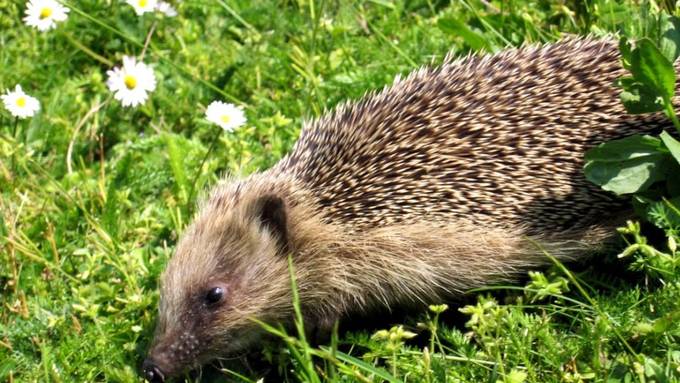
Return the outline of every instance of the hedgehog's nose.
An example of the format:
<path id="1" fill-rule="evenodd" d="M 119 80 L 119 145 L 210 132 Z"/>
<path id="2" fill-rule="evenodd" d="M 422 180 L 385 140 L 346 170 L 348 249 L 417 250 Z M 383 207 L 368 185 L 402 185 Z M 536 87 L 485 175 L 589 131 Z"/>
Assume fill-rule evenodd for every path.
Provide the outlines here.
<path id="1" fill-rule="evenodd" d="M 143 363 L 142 367 L 145 379 L 151 383 L 160 383 L 164 382 L 164 376 L 160 369 L 158 365 L 157 365 L 151 360 L 147 358 Z"/>

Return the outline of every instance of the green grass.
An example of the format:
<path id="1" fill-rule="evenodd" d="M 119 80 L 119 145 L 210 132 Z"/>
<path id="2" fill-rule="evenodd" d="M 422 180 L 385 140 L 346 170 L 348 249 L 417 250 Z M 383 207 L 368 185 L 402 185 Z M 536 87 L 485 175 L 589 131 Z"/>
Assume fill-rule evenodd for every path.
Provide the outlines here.
<path id="1" fill-rule="evenodd" d="M 41 100 L 42 111 L 33 119 L 16 121 L 5 109 L 0 110 L 0 382 L 142 381 L 136 374 L 153 332 L 158 295 L 157 279 L 193 209 L 198 194 L 224 174 L 245 174 L 268 167 L 290 149 L 304 119 L 314 118 L 343 100 L 357 98 L 424 64 L 440 62 L 449 50 L 459 57 L 471 51 L 496 51 L 508 45 L 552 41 L 569 34 L 643 33 L 648 15 L 659 11 L 655 4 L 608 0 L 576 1 L 366 1 L 183 1 L 177 18 L 139 17 L 122 1 L 75 1 L 67 22 L 44 34 L 22 24 L 24 1 L 0 0 L 0 91 L 21 84 L 25 91 Z M 311 347 L 302 336 L 288 336 L 273 328 L 284 340 L 265 349 L 254 368 L 235 362 L 205 374 L 203 381 L 283 381 L 384 382 L 680 382 L 680 282 L 676 275 L 662 279 L 640 272 L 624 273 L 626 265 L 611 254 L 609 261 L 568 274 L 558 266 L 545 280 L 536 274 L 526 288 L 511 287 L 473 293 L 466 308 L 414 314 L 404 326 L 376 334 L 359 330 L 334 337 L 329 346 Z M 147 103 L 135 109 L 122 108 L 106 89 L 106 70 L 126 55 L 139 55 L 151 26 L 156 25 L 144 60 L 153 65 L 159 84 Z M 249 124 L 228 134 L 202 119 L 205 106 L 216 98 L 244 105 Z"/>

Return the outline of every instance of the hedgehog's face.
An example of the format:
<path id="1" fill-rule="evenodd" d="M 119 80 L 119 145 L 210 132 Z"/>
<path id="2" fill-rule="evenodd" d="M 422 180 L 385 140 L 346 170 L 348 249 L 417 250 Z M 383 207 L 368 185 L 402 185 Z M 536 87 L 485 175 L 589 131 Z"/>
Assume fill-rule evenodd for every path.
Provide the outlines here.
<path id="1" fill-rule="evenodd" d="M 261 328 L 253 319 L 265 321 L 277 320 L 288 311 L 291 302 L 286 252 L 287 244 L 286 215 L 283 201 L 279 197 L 265 196 L 234 204 L 226 204 L 222 201 L 211 201 L 183 236 L 161 279 L 161 294 L 158 326 L 153 344 L 143 367 L 145 376 L 149 381 L 160 381 L 219 357 L 242 353 L 263 334 Z"/>

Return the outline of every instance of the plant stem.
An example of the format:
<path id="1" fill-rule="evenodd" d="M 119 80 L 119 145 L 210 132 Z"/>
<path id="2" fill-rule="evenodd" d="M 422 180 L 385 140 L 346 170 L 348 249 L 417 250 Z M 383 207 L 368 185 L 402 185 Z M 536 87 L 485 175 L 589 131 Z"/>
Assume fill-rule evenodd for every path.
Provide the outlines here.
<path id="1" fill-rule="evenodd" d="M 217 132 L 213 138 L 209 147 L 199 166 L 195 176 L 193 180 L 190 192 L 187 201 L 187 208 L 191 213 L 190 205 L 195 193 L 197 183 L 199 178 L 202 173 L 203 167 L 208 157 L 212 152 L 222 132 L 222 131 L 218 129 Z"/>
<path id="2" fill-rule="evenodd" d="M 396 347 L 392 352 L 392 375 L 396 377 L 397 375 L 397 362 Z"/>
<path id="3" fill-rule="evenodd" d="M 18 124 L 18 117 L 15 117 L 13 129 L 12 136 L 16 141 L 16 136 Z"/>
<path id="4" fill-rule="evenodd" d="M 665 102 L 665 109 L 666 115 L 670 118 L 674 125 L 677 131 L 680 133 L 680 121 L 679 121 L 675 112 L 674 109 L 672 102 L 669 100 Z"/>
<path id="5" fill-rule="evenodd" d="M 94 59 L 107 66 L 111 67 L 115 64 L 105 57 L 100 55 L 89 48 L 76 39 L 69 33 L 64 32 L 62 34 L 70 43 L 83 52 Z"/>
<path id="6" fill-rule="evenodd" d="M 17 169 L 17 165 L 16 167 L 17 161 L 16 156 L 17 154 L 15 150 L 12 155 L 11 164 L 12 171 L 14 175 L 14 177 L 16 177 Z M 13 130 L 12 133 L 12 137 L 14 140 L 16 145 L 17 138 L 18 122 L 18 117 L 15 117 Z"/>
<path id="7" fill-rule="evenodd" d="M 240 23 L 249 30 L 258 36 L 260 35 L 258 30 L 250 24 L 244 19 L 232 8 L 224 1 L 222 0 L 218 0 L 218 3 L 230 14 Z"/>
<path id="8" fill-rule="evenodd" d="M 145 39 L 141 54 L 140 55 L 140 62 L 144 57 L 151 40 L 151 38 L 156 28 L 157 24 L 157 20 L 155 20 L 150 28 L 148 33 Z"/>

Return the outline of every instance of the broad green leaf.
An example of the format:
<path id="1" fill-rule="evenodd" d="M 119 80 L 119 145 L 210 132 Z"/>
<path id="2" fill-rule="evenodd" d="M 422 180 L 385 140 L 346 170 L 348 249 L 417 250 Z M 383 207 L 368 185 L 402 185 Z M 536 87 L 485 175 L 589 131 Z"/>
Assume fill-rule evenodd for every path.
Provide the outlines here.
<path id="1" fill-rule="evenodd" d="M 653 183 L 663 178 L 664 173 L 661 165 L 667 156 L 659 139 L 649 136 L 636 135 L 622 139 L 604 143 L 588 151 L 585 156 L 586 163 L 584 169 L 585 175 L 588 180 L 600 186 L 605 190 L 620 194 L 627 194 L 639 192 L 645 190 Z"/>
<path id="2" fill-rule="evenodd" d="M 680 20 L 679 18 L 664 13 L 660 15 L 659 26 L 661 30 L 661 34 L 659 44 L 659 48 L 661 52 L 670 62 L 674 62 L 680 55 Z"/>
<path id="3" fill-rule="evenodd" d="M 680 163 L 680 142 L 678 141 L 665 131 L 660 134 L 660 137 L 666 147 L 670 152 L 674 159 Z"/>
<path id="4" fill-rule="evenodd" d="M 644 159 L 642 160 L 634 160 L 615 166 L 603 163 L 590 163 L 586 165 L 585 170 L 587 179 L 600 186 L 605 190 L 613 192 L 620 195 L 640 192 L 645 190 L 653 183 L 661 179 L 659 175 L 660 172 L 656 163 Z"/>
<path id="5" fill-rule="evenodd" d="M 623 89 L 620 95 L 621 100 L 628 112 L 632 114 L 640 114 L 661 111 L 663 108 L 663 104 L 653 89 L 641 83 L 637 82 L 631 77 L 625 77 L 618 80 L 617 83 Z"/>
<path id="6" fill-rule="evenodd" d="M 437 21 L 437 25 L 441 30 L 452 35 L 459 36 L 474 50 L 488 50 L 489 46 L 485 38 L 478 33 L 469 28 L 467 25 L 456 19 L 452 18 L 443 18 Z"/>
<path id="7" fill-rule="evenodd" d="M 631 66 L 630 70 L 635 80 L 649 87 L 666 100 L 670 100 L 674 94 L 675 84 L 675 72 L 672 64 L 659 50 L 649 38 L 643 38 L 638 41 L 636 46 L 631 53 Z"/>
<path id="8" fill-rule="evenodd" d="M 640 158 L 644 158 L 655 155 L 663 155 L 663 147 L 659 139 L 648 135 L 634 135 L 622 139 L 614 140 L 601 144 L 587 152 L 585 156 L 585 161 L 604 161 L 617 162 L 622 160 L 626 160 Z"/>

